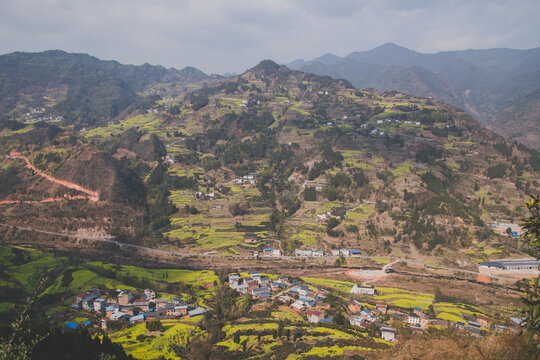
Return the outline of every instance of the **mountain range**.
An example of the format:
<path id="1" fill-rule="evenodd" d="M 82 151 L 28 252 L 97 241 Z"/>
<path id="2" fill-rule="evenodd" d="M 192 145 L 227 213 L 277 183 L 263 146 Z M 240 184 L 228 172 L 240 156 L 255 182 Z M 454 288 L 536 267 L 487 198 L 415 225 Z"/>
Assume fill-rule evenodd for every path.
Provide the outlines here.
<path id="1" fill-rule="evenodd" d="M 421 53 L 389 43 L 371 50 L 351 53 L 343 58 L 329 53 L 310 61 L 296 60 L 287 64 L 289 68 L 348 80 L 359 89 L 373 88 L 382 91 L 397 91 L 417 96 L 438 98 L 452 105 L 462 108 L 486 126 L 510 139 L 522 142 L 536 149 L 540 148 L 540 115 L 537 110 L 539 102 L 538 91 L 540 87 L 540 48 L 526 50 L 500 49 L 451 51 L 428 54 Z"/>
<path id="2" fill-rule="evenodd" d="M 188 90 L 197 84 L 210 83 L 221 77 L 216 75 L 209 76 L 191 66 L 180 70 L 147 64 L 138 66 L 121 64 L 115 61 L 104 61 L 86 54 L 73 54 L 58 50 L 52 50 L 39 53 L 26 53 L 18 52 L 0 56 L 0 110 L 1 118 L 8 119 L 24 120 L 24 110 L 29 106 L 38 108 L 45 107 L 49 115 L 61 115 L 67 123 L 75 123 L 80 127 L 103 124 L 119 115 L 128 108 L 140 105 L 148 95 L 159 93 L 162 96 L 177 95 Z"/>

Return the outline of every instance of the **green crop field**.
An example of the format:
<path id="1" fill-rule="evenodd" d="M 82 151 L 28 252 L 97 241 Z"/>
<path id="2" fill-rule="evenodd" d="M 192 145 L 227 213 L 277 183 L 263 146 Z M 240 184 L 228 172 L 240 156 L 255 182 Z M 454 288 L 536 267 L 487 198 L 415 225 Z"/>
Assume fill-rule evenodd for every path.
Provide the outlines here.
<path id="1" fill-rule="evenodd" d="M 132 128 L 139 128 L 150 133 L 154 133 L 165 136 L 165 132 L 162 126 L 161 120 L 157 118 L 155 114 L 145 114 L 143 115 L 138 115 L 134 117 L 126 119 L 119 123 L 97 128 L 84 132 L 83 135 L 87 137 L 108 137 L 122 133 Z"/>
<path id="2" fill-rule="evenodd" d="M 302 280 L 309 284 L 312 284 L 316 286 L 321 286 L 348 293 L 355 284 L 351 282 L 334 280 L 319 278 L 303 277 Z"/>
<path id="3" fill-rule="evenodd" d="M 149 335 L 146 330 L 145 324 L 138 324 L 125 330 L 119 331 L 111 334 L 110 337 L 113 343 L 121 344 L 126 353 L 138 359 L 156 360 L 165 358 L 170 359 L 183 359 L 174 352 L 174 346 L 185 347 L 194 337 L 207 335 L 196 326 L 177 321 L 162 321 L 162 322 L 164 329 L 163 333 L 156 335 Z"/>

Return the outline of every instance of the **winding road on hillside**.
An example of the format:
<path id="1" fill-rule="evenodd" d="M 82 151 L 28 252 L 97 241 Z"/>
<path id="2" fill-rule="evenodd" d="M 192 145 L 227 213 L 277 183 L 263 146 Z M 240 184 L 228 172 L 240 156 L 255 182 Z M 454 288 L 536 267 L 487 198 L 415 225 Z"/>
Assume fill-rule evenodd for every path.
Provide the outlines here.
<path id="1" fill-rule="evenodd" d="M 95 201 L 99 200 L 99 193 L 86 188 L 77 184 L 67 181 L 55 178 L 43 172 L 35 167 L 28 159 L 28 158 L 20 154 L 11 151 L 8 158 L 17 159 L 23 159 L 26 163 L 26 167 L 30 168 L 36 174 L 45 178 L 50 181 L 68 188 L 76 190 L 84 193 L 88 195 L 87 198 L 91 201 Z"/>

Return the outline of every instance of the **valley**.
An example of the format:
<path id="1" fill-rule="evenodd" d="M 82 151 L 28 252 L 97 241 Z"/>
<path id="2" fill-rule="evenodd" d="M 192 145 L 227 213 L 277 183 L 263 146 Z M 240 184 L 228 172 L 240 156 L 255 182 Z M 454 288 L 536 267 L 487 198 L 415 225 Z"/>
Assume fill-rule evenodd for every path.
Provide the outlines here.
<path id="1" fill-rule="evenodd" d="M 510 270 L 492 274 L 479 270 L 482 262 L 499 259 L 522 259 L 534 257 L 534 249 L 520 239 L 524 231 L 520 221 L 530 214 L 525 201 L 540 192 L 539 154 L 525 145 L 508 140 L 481 125 L 463 111 L 431 97 L 416 97 L 396 91 L 358 90 L 347 81 L 291 70 L 267 59 L 242 74 L 228 78 L 209 77 L 175 87 L 176 80 L 141 77 L 133 102 L 107 118 L 64 117 L 60 122 L 5 123 L 0 132 L 0 266 L 0 286 L 5 290 L 0 302 L 0 316 L 8 322 L 24 309 L 26 297 L 35 297 L 35 323 L 44 322 L 60 328 L 75 327 L 109 340 L 129 355 L 142 359 L 241 358 L 250 359 L 389 358 L 402 348 L 442 337 L 450 344 L 463 343 L 463 356 L 477 357 L 477 351 L 500 354 L 490 342 L 499 337 L 511 342 L 519 334 L 522 303 L 518 281 L 529 273 Z M 85 60 L 79 65 L 101 70 L 113 65 L 120 77 L 122 65 Z M 19 96 L 12 117 L 31 104 Z M 117 298 L 124 294 L 136 294 L 124 305 Z M 158 95 L 144 93 L 163 87 L 171 90 Z M 153 291 L 156 298 L 145 302 L 146 289 Z M 106 304 L 109 312 L 83 298 Z M 530 351 L 523 343 L 516 351 Z"/>

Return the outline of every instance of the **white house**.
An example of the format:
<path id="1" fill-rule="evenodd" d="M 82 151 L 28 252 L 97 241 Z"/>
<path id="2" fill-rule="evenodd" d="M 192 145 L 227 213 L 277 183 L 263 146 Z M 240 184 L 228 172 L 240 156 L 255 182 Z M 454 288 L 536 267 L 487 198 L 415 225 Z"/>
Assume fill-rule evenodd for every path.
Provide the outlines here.
<path id="1" fill-rule="evenodd" d="M 149 300 L 155 300 L 155 292 L 153 290 L 149 289 L 145 289 L 144 292 L 146 296 L 146 299 Z"/>
<path id="2" fill-rule="evenodd" d="M 415 313 L 410 313 L 408 316 L 408 320 L 407 322 L 411 325 L 419 325 L 420 323 L 421 318 Z"/>
<path id="3" fill-rule="evenodd" d="M 355 326 L 359 327 L 363 325 L 364 319 L 364 318 L 360 316 L 353 315 L 349 317 L 349 322 L 351 326 Z"/>
<path id="4" fill-rule="evenodd" d="M 381 338 L 386 341 L 393 342 L 393 341 L 395 338 L 396 330 L 392 328 L 384 327 L 382 327 L 381 330 Z"/>
<path id="5" fill-rule="evenodd" d="M 313 252 L 312 250 L 304 249 L 296 249 L 295 251 L 295 255 L 298 257 L 311 257 Z"/>
<path id="6" fill-rule="evenodd" d="M 370 286 L 358 284 L 353 286 L 350 291 L 351 294 L 364 295 L 375 295 L 376 291 L 376 290 L 374 286 Z"/>
<path id="7" fill-rule="evenodd" d="M 272 256 L 277 257 L 281 257 L 282 255 L 282 250 L 280 249 L 273 249 L 272 254 Z"/>

